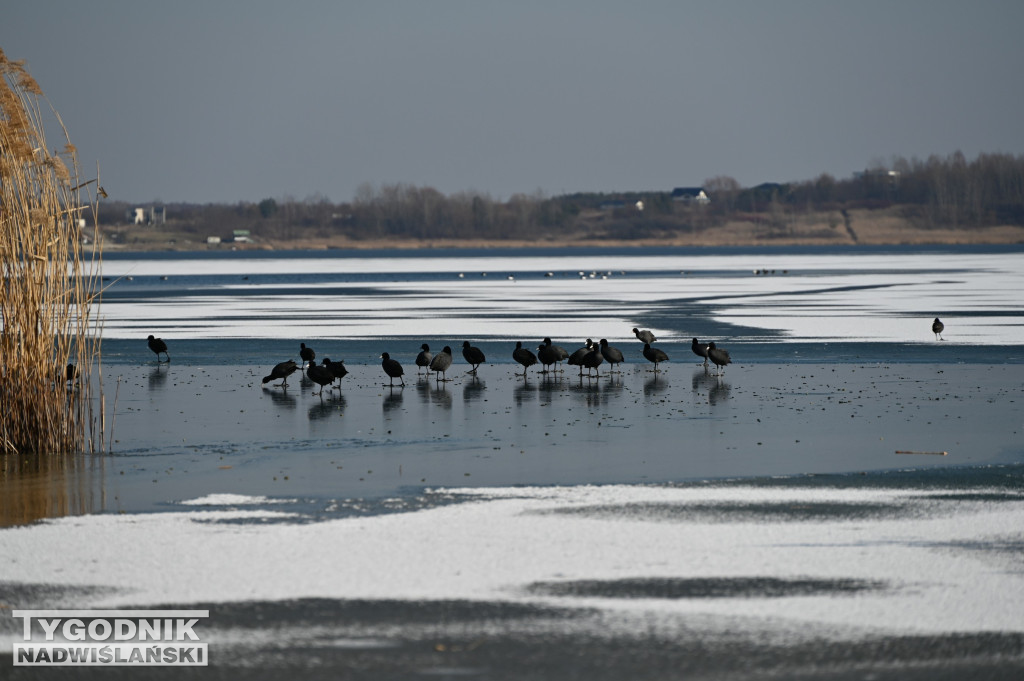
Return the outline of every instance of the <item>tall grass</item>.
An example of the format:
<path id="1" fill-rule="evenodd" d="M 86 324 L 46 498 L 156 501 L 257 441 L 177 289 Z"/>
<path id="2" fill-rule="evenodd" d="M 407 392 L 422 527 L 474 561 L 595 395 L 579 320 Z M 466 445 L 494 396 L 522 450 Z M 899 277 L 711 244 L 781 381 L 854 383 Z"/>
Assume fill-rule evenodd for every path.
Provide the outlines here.
<path id="1" fill-rule="evenodd" d="M 76 152 L 62 121 L 22 62 L 8 60 L 0 49 L 0 269 L 0 416 L 0 453 L 38 456 L 102 450 L 103 418 L 94 416 L 93 370 L 99 371 L 99 332 L 92 315 L 98 307 L 99 249 L 84 252 L 81 220 L 95 216 L 98 207 L 92 194 L 96 181 L 81 182 Z M 62 134 L 63 150 L 51 152 L 44 135 L 44 112 Z M 77 380 L 67 382 L 64 369 L 69 363 L 77 366 Z"/>

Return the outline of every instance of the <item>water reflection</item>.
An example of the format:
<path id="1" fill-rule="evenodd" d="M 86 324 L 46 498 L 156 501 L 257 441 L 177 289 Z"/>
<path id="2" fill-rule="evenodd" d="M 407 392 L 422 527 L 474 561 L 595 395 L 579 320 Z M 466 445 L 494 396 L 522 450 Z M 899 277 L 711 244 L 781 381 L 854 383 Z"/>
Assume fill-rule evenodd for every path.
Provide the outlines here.
<path id="1" fill-rule="evenodd" d="M 709 389 L 715 383 L 715 378 L 706 367 L 692 373 L 692 392 L 701 392 L 706 389 Z"/>
<path id="2" fill-rule="evenodd" d="M 481 399 L 482 394 L 486 387 L 486 383 L 478 378 L 476 375 L 472 375 L 463 385 L 463 401 L 468 402 Z"/>
<path id="3" fill-rule="evenodd" d="M 106 509 L 106 490 L 104 486 L 104 458 L 100 456 L 74 456 L 70 457 L 46 456 L 0 456 L 0 528 L 30 523 L 46 518 L 93 513 Z"/>
<path id="4" fill-rule="evenodd" d="M 399 385 L 397 386 L 388 386 L 387 391 L 384 396 L 382 408 L 384 413 L 388 413 L 402 407 L 403 396 L 404 390 L 404 386 Z"/>
<path id="5" fill-rule="evenodd" d="M 667 377 L 663 372 L 659 371 L 653 373 L 650 377 L 645 380 L 643 390 L 645 397 L 650 397 L 655 396 L 664 392 L 669 388 L 669 382 Z"/>
<path id="6" fill-rule="evenodd" d="M 434 389 L 430 392 L 431 403 L 447 410 L 451 410 L 453 401 L 452 395 L 448 388 L 448 384 L 443 382 L 435 384 Z"/>
<path id="7" fill-rule="evenodd" d="M 524 380 L 522 384 L 515 386 L 513 394 L 514 400 L 517 406 L 521 406 L 526 402 L 535 400 L 536 394 L 536 388 Z"/>
<path id="8" fill-rule="evenodd" d="M 283 407 L 289 409 L 295 409 L 297 405 L 295 395 L 288 392 L 287 388 L 269 388 L 265 386 L 262 389 L 264 396 L 269 396 L 275 406 Z"/>
<path id="9" fill-rule="evenodd" d="M 169 373 L 169 367 L 161 364 L 159 364 L 148 374 L 148 386 L 150 390 L 159 389 L 163 388 Z"/>
<path id="10" fill-rule="evenodd" d="M 715 383 L 709 391 L 708 396 L 709 404 L 714 405 L 729 398 L 730 387 L 729 384 L 724 382 L 720 377 L 716 377 Z"/>

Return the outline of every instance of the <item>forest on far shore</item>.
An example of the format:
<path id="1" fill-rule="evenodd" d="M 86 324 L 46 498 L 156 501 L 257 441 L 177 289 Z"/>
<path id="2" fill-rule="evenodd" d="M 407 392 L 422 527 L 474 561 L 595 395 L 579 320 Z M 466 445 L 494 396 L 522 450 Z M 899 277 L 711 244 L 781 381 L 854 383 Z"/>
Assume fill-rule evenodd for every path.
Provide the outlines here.
<path id="1" fill-rule="evenodd" d="M 732 177 L 722 176 L 706 179 L 701 187 L 710 200 L 706 202 L 673 198 L 672 188 L 608 193 L 579 193 L 555 196 L 517 194 L 504 201 L 471 191 L 445 195 L 432 188 L 400 184 L 361 187 L 352 201 L 338 204 L 319 196 L 298 200 L 289 197 L 267 198 L 257 203 L 217 204 L 165 203 L 166 221 L 151 226 L 156 231 L 170 231 L 200 243 L 213 235 L 229 243 L 240 231 L 253 241 L 343 237 L 350 240 L 513 239 L 558 240 L 583 235 L 598 239 L 630 240 L 707 231 L 729 222 L 751 222 L 768 236 L 785 236 L 798 219 L 811 213 L 826 214 L 831 229 L 840 226 L 847 211 L 855 209 L 895 209 L 918 228 L 968 230 L 999 225 L 1024 226 L 1024 156 L 982 154 L 970 162 L 958 151 L 946 157 L 933 156 L 925 160 L 897 158 L 889 167 L 880 165 L 841 180 L 825 173 L 813 180 L 742 187 Z M 99 226 L 114 243 L 127 241 L 136 204 L 107 200 L 100 202 Z M 151 204 L 143 204 L 149 217 Z"/>

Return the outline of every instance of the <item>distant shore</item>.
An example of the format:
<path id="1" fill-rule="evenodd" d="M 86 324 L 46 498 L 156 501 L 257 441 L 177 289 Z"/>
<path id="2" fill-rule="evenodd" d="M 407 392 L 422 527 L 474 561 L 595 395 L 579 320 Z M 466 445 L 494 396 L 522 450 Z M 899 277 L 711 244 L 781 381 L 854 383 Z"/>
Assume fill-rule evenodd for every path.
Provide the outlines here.
<path id="1" fill-rule="evenodd" d="M 887 211 L 849 211 L 849 219 L 844 223 L 820 214 L 795 218 L 783 229 L 774 229 L 747 221 L 731 221 L 722 225 L 693 231 L 666 233 L 655 237 L 632 239 L 610 238 L 596 230 L 584 233 L 566 233 L 553 237 L 540 239 L 428 238 L 424 239 L 394 238 L 355 239 L 341 234 L 329 236 L 301 235 L 288 239 L 255 236 L 249 243 L 227 242 L 212 244 L 196 239 L 195 235 L 174 230 L 173 224 L 162 228 L 138 227 L 122 230 L 119 239 L 104 238 L 104 250 L 121 252 L 344 249 L 349 250 L 394 249 L 501 248 L 621 247 L 700 247 L 900 245 L 999 245 L 1024 243 L 1024 227 L 1010 225 L 962 228 L 925 228 Z"/>

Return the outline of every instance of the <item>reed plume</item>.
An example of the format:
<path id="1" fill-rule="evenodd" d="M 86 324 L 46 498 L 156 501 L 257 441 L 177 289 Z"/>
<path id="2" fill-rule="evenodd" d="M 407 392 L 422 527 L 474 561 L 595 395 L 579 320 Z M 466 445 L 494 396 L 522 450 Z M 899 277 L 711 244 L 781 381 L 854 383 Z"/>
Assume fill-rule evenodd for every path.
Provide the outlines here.
<path id="1" fill-rule="evenodd" d="M 61 119 L 21 61 L 10 61 L 0 49 L 0 279 L 0 453 L 43 456 L 102 450 L 102 420 L 94 417 L 92 372 L 99 372 L 99 331 L 92 315 L 98 309 L 99 253 L 98 243 L 86 254 L 83 244 L 83 225 L 90 215 L 95 225 L 98 206 L 90 191 L 98 179 L 81 182 L 76 151 Z M 63 149 L 51 152 L 44 135 L 44 113 L 62 134 Z"/>

